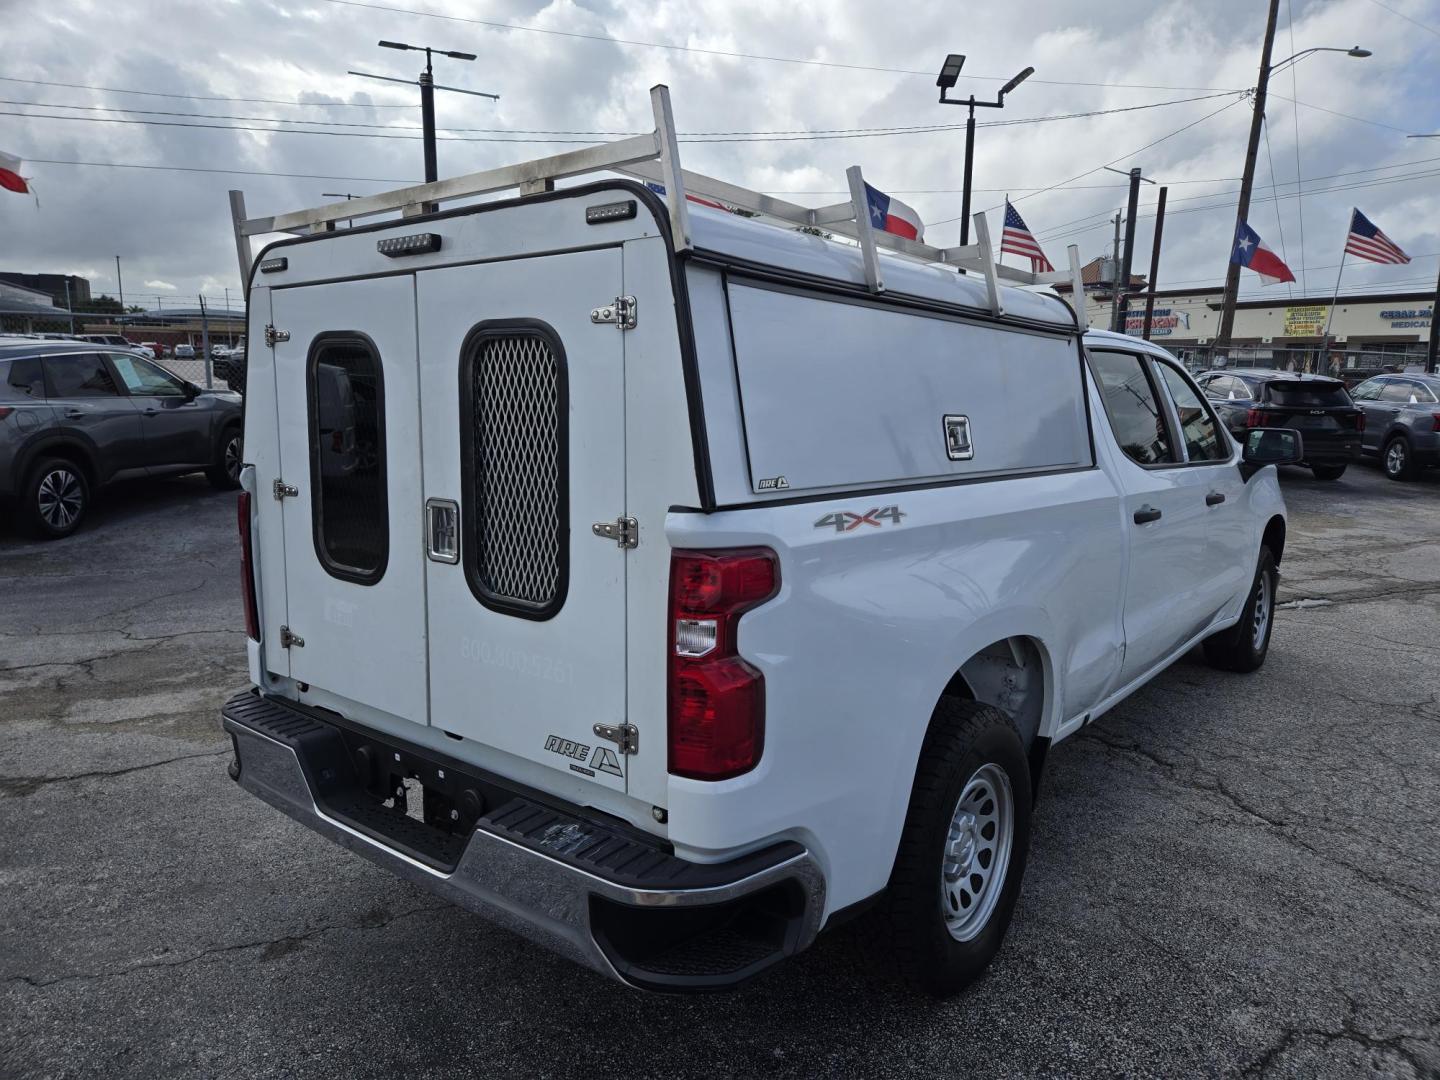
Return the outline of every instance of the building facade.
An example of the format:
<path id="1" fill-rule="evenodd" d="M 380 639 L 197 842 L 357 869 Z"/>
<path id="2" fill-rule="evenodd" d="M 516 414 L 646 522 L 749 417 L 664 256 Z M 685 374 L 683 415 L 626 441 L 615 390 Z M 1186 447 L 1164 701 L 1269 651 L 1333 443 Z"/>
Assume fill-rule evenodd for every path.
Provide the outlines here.
<path id="1" fill-rule="evenodd" d="M 34 274 L 11 272 L 0 272 L 0 283 L 17 286 L 47 294 L 57 307 L 72 307 L 77 310 L 87 309 L 91 301 L 90 282 L 85 278 L 74 275 L 47 273 Z M 69 302 L 67 306 L 67 284 Z"/>

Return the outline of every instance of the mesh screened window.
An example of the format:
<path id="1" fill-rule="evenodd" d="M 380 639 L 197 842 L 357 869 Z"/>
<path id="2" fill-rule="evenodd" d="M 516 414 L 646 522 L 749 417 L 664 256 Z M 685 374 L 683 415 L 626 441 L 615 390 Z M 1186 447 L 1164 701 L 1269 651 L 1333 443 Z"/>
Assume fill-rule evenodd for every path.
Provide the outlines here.
<path id="1" fill-rule="evenodd" d="M 559 343 L 547 327 L 529 323 L 484 327 L 470 336 L 462 360 L 462 422 L 465 483 L 465 524 L 468 543 L 461 543 L 468 580 L 479 598 L 492 608 L 531 618 L 550 618 L 563 603 L 566 586 L 566 431 L 567 397 L 565 358 Z"/>
<path id="2" fill-rule="evenodd" d="M 383 383 L 379 356 L 366 338 L 338 336 L 318 338 L 310 353 L 308 379 L 315 547 L 322 563 L 331 575 L 363 584 L 372 584 L 382 577 L 388 557 L 388 505 L 386 488 Z"/>

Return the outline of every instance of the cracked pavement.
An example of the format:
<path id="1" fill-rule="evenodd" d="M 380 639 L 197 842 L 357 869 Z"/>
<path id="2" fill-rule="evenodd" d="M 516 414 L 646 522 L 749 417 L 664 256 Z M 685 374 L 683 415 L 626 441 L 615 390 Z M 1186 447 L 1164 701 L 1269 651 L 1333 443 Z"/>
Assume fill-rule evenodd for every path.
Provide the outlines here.
<path id="1" fill-rule="evenodd" d="M 8 1077 L 370 1077 L 471 1075 L 835 1075 L 1440 1077 L 1440 499 L 1440 475 L 1404 486 L 1355 466 L 1336 484 L 1291 470 L 1282 478 L 1292 517 L 1279 600 L 1331 600 L 1280 609 L 1268 665 L 1253 677 L 1213 671 L 1195 654 L 1049 755 L 1024 889 L 1006 945 L 988 977 L 962 997 L 939 1004 L 891 985 L 865 968 L 852 923 L 749 987 L 728 995 L 674 998 L 639 995 L 575 968 L 352 857 L 239 790 L 228 778 L 218 707 L 245 679 L 232 499 L 194 478 L 131 485 L 109 494 L 84 532 L 62 544 L 30 544 L 0 526 L 0 1031 L 0 1075 Z"/>

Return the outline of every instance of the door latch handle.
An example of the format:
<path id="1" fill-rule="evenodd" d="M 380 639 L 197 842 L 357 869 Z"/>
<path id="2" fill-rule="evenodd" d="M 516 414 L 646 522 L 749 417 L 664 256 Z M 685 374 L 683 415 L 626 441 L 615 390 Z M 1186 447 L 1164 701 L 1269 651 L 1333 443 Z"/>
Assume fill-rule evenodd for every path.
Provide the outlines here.
<path id="1" fill-rule="evenodd" d="M 1205 501 L 1207 506 L 1214 506 L 1225 502 L 1227 496 L 1223 493 L 1217 492 L 1212 492 L 1206 495 Z"/>
<path id="2" fill-rule="evenodd" d="M 1159 509 L 1152 507 L 1147 504 L 1135 511 L 1133 519 L 1136 524 L 1144 524 L 1158 520 L 1162 517 L 1162 513 Z"/>
<path id="3" fill-rule="evenodd" d="M 459 562 L 459 505 L 453 500 L 431 498 L 425 504 L 426 555 L 433 561 L 453 564 Z"/>
<path id="4" fill-rule="evenodd" d="M 64 414 L 66 418 L 73 419 L 77 419 L 82 418 L 85 414 L 83 410 L 76 408 L 67 408 Z"/>

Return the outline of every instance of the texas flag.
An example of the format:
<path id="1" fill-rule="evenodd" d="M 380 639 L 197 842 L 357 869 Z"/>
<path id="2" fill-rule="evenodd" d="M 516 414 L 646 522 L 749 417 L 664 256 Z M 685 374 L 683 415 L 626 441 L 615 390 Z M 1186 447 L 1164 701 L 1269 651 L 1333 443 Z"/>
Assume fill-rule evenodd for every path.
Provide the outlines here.
<path id="1" fill-rule="evenodd" d="M 21 159 L 0 151 L 0 187 L 18 193 L 29 193 L 29 188 L 25 178 L 20 175 Z"/>
<path id="2" fill-rule="evenodd" d="M 871 228 L 891 233 L 910 240 L 923 241 L 923 223 L 914 209 L 900 201 L 889 196 L 866 183 L 865 190 Z"/>
<path id="3" fill-rule="evenodd" d="M 1231 262 L 1251 269 L 1259 275 L 1265 285 L 1296 281 L 1295 277 L 1289 268 L 1263 241 L 1247 223 L 1242 223 L 1237 230 Z"/>

